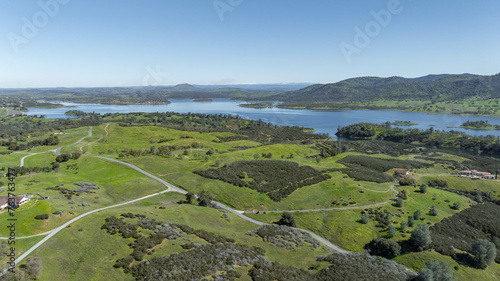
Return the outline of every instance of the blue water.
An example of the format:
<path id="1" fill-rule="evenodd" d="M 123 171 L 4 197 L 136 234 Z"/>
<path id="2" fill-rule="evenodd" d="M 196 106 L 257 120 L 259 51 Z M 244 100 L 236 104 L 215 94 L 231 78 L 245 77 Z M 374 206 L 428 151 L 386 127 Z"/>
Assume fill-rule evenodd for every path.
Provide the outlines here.
<path id="1" fill-rule="evenodd" d="M 194 102 L 190 100 L 171 100 L 172 104 L 164 105 L 116 105 L 94 104 L 82 104 L 61 102 L 65 107 L 51 109 L 35 108 L 29 108 L 28 115 L 46 115 L 46 118 L 71 118 L 65 112 L 71 110 L 78 110 L 86 112 L 107 113 L 152 112 L 165 112 L 170 111 L 182 113 L 230 114 L 239 115 L 244 118 L 258 120 L 258 119 L 280 125 L 293 125 L 316 129 L 320 133 L 328 133 L 333 138 L 339 127 L 361 122 L 382 123 L 388 121 L 410 121 L 420 125 L 403 128 L 411 128 L 428 129 L 432 124 L 436 130 L 453 130 L 465 132 L 471 135 L 489 135 L 500 136 L 500 130 L 475 130 L 447 127 L 457 127 L 468 120 L 487 120 L 492 124 L 500 124 L 500 118 L 484 116 L 463 116 L 392 111 L 370 110 L 346 110 L 336 111 L 314 110 L 301 110 L 274 108 L 246 108 L 237 106 L 245 102 L 226 99 L 214 99 L 214 102 Z M 71 108 L 66 106 L 76 106 Z"/>

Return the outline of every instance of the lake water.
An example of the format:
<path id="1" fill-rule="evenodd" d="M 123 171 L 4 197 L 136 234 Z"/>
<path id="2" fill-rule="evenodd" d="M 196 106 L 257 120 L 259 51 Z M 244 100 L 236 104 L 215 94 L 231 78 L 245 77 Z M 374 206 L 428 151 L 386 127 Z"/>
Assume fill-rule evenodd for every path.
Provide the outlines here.
<path id="1" fill-rule="evenodd" d="M 65 112 L 71 110 L 78 110 L 86 112 L 107 113 L 152 112 L 165 112 L 170 111 L 182 113 L 230 114 L 239 115 L 244 118 L 258 120 L 258 119 L 280 125 L 301 126 L 315 129 L 320 133 L 328 133 L 332 138 L 337 131 L 338 126 L 346 126 L 351 124 L 363 122 L 380 123 L 388 121 L 410 121 L 420 125 L 403 128 L 411 128 L 428 129 L 432 124 L 436 130 L 453 130 L 465 132 L 471 135 L 489 135 L 500 136 L 500 130 L 475 130 L 447 127 L 457 127 L 468 120 L 487 120 L 492 124 L 500 124 L 500 118 L 484 116 L 461 116 L 392 111 L 370 110 L 346 110 L 336 111 L 314 110 L 300 110 L 276 108 L 246 108 L 237 106 L 245 102 L 226 99 L 214 99 L 213 102 L 194 102 L 190 100 L 171 100 L 172 104 L 164 105 L 117 105 L 95 104 L 82 104 L 61 102 L 65 107 L 51 109 L 35 108 L 29 108 L 28 115 L 45 115 L 49 119 L 62 118 L 71 118 Z M 72 109 L 66 106 L 74 106 Z"/>

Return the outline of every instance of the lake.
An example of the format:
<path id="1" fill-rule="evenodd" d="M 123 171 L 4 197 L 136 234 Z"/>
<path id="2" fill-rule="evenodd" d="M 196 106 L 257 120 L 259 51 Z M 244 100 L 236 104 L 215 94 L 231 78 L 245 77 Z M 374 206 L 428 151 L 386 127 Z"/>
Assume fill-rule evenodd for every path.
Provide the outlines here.
<path id="1" fill-rule="evenodd" d="M 211 102 L 194 102 L 190 100 L 169 100 L 173 103 L 165 105 L 118 105 L 96 104 L 85 104 L 61 102 L 52 102 L 62 104 L 66 107 L 48 109 L 42 108 L 29 108 L 28 115 L 46 115 L 46 118 L 72 118 L 64 113 L 68 110 L 78 110 L 86 112 L 107 113 L 152 112 L 165 112 L 170 111 L 182 113 L 230 114 L 239 115 L 244 118 L 258 120 L 258 119 L 280 125 L 300 126 L 316 129 L 318 133 L 328 133 L 332 138 L 337 131 L 338 126 L 346 126 L 351 124 L 363 122 L 378 123 L 400 121 L 410 121 L 419 125 L 403 128 L 411 128 L 428 129 L 432 124 L 436 130 L 453 130 L 465 132 L 471 135 L 489 135 L 500 136 L 500 130 L 476 130 L 447 127 L 457 127 L 468 120 L 487 120 L 492 124 L 500 124 L 500 117 L 478 116 L 465 116 L 408 112 L 375 110 L 345 110 L 337 111 L 315 110 L 302 110 L 275 108 L 247 108 L 237 106 L 246 102 L 226 99 L 215 99 Z"/>

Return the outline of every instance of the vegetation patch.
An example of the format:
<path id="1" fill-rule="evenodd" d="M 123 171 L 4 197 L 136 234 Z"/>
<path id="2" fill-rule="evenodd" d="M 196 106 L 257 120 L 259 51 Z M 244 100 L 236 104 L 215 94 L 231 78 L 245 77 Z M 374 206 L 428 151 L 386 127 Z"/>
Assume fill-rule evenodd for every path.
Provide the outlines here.
<path id="1" fill-rule="evenodd" d="M 247 235 L 258 236 L 262 238 L 265 242 L 269 242 L 273 245 L 278 247 L 282 247 L 288 249 L 295 250 L 295 247 L 299 247 L 308 244 L 314 249 L 319 247 L 320 243 L 309 234 L 303 231 L 290 227 L 282 225 L 264 225 L 252 231 L 247 232 Z"/>
<path id="2" fill-rule="evenodd" d="M 201 170 L 195 171 L 195 173 L 207 178 L 220 180 L 242 187 L 248 187 L 261 193 L 265 193 L 274 201 L 278 202 L 285 198 L 297 189 L 301 187 L 311 185 L 330 179 L 330 176 L 319 171 L 309 166 L 299 166 L 297 163 L 289 161 L 271 160 L 267 161 L 263 160 L 255 160 L 253 161 L 239 161 L 229 164 L 217 169 Z"/>
<path id="3" fill-rule="evenodd" d="M 249 273 L 253 281 L 282 280 L 311 280 L 348 281 L 397 280 L 401 281 L 410 279 L 414 274 L 406 271 L 405 267 L 398 264 L 392 261 L 364 254 L 352 253 L 346 255 L 336 253 L 326 256 L 321 256 L 317 258 L 317 262 L 327 262 L 331 265 L 313 274 L 305 270 L 289 266 L 285 266 L 274 262 L 263 261 L 256 263 Z"/>
<path id="4" fill-rule="evenodd" d="M 350 155 L 341 159 L 336 162 L 348 166 L 348 169 L 337 169 L 359 181 L 367 181 L 380 183 L 393 181 L 393 177 L 385 173 L 386 172 L 394 168 L 413 169 L 430 167 L 433 165 L 413 160 L 384 159 L 366 156 Z"/>
<path id="5" fill-rule="evenodd" d="M 461 257 L 455 250 L 470 251 L 472 243 L 477 239 L 485 239 L 494 243 L 497 249 L 496 262 L 500 264 L 500 206 L 492 203 L 485 203 L 476 205 L 450 217 L 444 219 L 430 228 L 433 243 L 432 246 L 437 251 L 445 255 L 448 255 L 456 259 Z"/>

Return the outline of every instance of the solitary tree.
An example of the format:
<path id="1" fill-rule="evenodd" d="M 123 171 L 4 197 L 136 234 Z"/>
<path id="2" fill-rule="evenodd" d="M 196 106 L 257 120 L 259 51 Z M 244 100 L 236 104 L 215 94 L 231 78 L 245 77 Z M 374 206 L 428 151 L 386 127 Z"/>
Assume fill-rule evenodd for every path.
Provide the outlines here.
<path id="1" fill-rule="evenodd" d="M 296 222 L 294 217 L 292 213 L 288 212 L 284 212 L 282 215 L 281 219 L 278 222 L 279 225 L 284 225 L 294 227 L 296 226 Z"/>
<path id="2" fill-rule="evenodd" d="M 381 238 L 376 238 L 369 243 L 364 247 L 371 253 L 369 254 L 371 254 L 391 259 L 397 256 L 401 253 L 401 246 L 393 240 Z"/>
<path id="3" fill-rule="evenodd" d="M 363 224 L 367 224 L 370 220 L 369 216 L 367 214 L 363 214 L 361 218 L 361 223 Z"/>
<path id="4" fill-rule="evenodd" d="M 81 153 L 79 152 L 73 152 L 71 155 L 71 159 L 77 160 L 78 159 L 81 157 Z"/>
<path id="5" fill-rule="evenodd" d="M 42 269 L 42 262 L 40 258 L 36 256 L 32 257 L 28 257 L 26 263 L 25 267 L 26 273 L 27 273 L 35 279 L 38 279 L 41 273 Z"/>
<path id="6" fill-rule="evenodd" d="M 433 205 L 430 209 L 429 213 L 431 214 L 429 215 L 436 216 L 438 215 L 438 211 Z"/>
<path id="7" fill-rule="evenodd" d="M 396 201 L 395 205 L 397 206 L 395 207 L 403 207 L 403 205 L 404 203 L 402 198 L 397 198 Z"/>
<path id="8" fill-rule="evenodd" d="M 204 190 L 198 194 L 198 201 L 200 206 L 209 206 L 213 199 L 213 197 L 208 191 Z"/>
<path id="9" fill-rule="evenodd" d="M 451 267 L 449 264 L 443 261 L 431 260 L 433 261 L 426 262 L 426 267 L 421 270 L 416 278 L 417 281 L 453 281 L 453 275 Z"/>
<path id="10" fill-rule="evenodd" d="M 428 187 L 427 184 L 423 184 L 421 185 L 420 186 L 419 192 L 420 190 L 420 192 L 426 194 L 424 193 L 428 193 L 427 192 Z"/>
<path id="11" fill-rule="evenodd" d="M 190 192 L 189 191 L 186 195 L 186 201 L 184 201 L 188 204 L 193 204 L 194 200 L 196 197 L 194 193 Z"/>
<path id="12" fill-rule="evenodd" d="M 496 255 L 496 249 L 495 244 L 487 240 L 479 239 L 474 241 L 471 245 L 471 249 L 470 253 L 474 256 L 474 261 L 476 266 L 482 269 L 485 269 L 495 261 Z"/>
<path id="13" fill-rule="evenodd" d="M 415 211 L 413 216 L 415 220 L 417 220 L 421 219 L 422 215 L 422 211 L 419 209 L 416 211 Z"/>
<path id="14" fill-rule="evenodd" d="M 150 150 L 150 154 L 154 155 L 158 154 L 158 148 L 157 150 L 156 146 L 152 145 L 154 146 L 151 146 Z"/>
<path id="15" fill-rule="evenodd" d="M 404 221 L 402 221 L 401 224 L 401 231 L 402 233 L 406 233 L 408 225 L 408 223 Z"/>
<path id="16" fill-rule="evenodd" d="M 394 225 L 393 224 L 389 224 L 388 227 L 388 233 L 390 238 L 391 236 L 391 238 L 395 236 L 396 234 L 396 229 Z"/>
<path id="17" fill-rule="evenodd" d="M 475 198 L 474 200 L 478 202 L 479 203 L 483 203 L 483 199 L 480 193 L 476 193 Z"/>
<path id="18" fill-rule="evenodd" d="M 415 223 L 414 216 L 409 216 L 408 219 L 408 225 L 409 227 L 413 227 Z"/>
<path id="19" fill-rule="evenodd" d="M 432 241 L 429 228 L 427 224 L 419 224 L 413 232 L 409 240 L 410 245 L 412 246 L 416 249 L 420 251 L 424 250 Z"/>
<path id="20" fill-rule="evenodd" d="M 452 209 L 456 210 L 460 210 L 461 208 L 461 202 L 455 202 L 452 207 Z"/>

